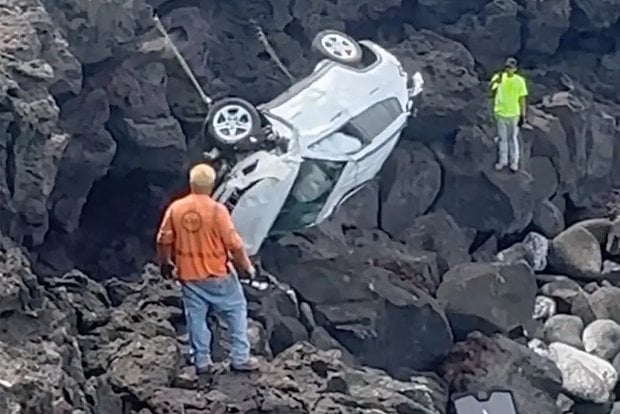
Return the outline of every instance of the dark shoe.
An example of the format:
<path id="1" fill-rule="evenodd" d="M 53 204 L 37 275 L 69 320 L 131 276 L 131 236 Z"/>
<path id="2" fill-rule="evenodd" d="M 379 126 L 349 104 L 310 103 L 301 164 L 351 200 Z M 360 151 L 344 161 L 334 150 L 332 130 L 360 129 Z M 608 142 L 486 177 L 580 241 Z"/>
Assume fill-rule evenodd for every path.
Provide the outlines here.
<path id="1" fill-rule="evenodd" d="M 249 357 L 248 360 L 243 363 L 239 364 L 237 364 L 231 363 L 231 369 L 232 371 L 241 372 L 248 372 L 257 371 L 259 368 L 260 364 L 258 360 L 254 357 Z"/>
<path id="2" fill-rule="evenodd" d="M 209 389 L 213 382 L 213 376 L 214 372 L 213 365 L 209 365 L 202 367 L 196 367 L 196 372 L 198 389 L 202 390 Z"/>

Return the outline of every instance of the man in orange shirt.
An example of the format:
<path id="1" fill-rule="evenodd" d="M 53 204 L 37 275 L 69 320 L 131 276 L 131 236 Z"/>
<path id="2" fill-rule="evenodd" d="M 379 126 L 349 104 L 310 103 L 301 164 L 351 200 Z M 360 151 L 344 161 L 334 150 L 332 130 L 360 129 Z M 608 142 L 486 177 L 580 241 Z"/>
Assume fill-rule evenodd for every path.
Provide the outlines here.
<path id="1" fill-rule="evenodd" d="M 191 194 L 173 202 L 166 210 L 157 235 L 157 247 L 162 273 L 165 277 L 176 277 L 182 285 L 182 293 L 194 362 L 198 374 L 208 374 L 212 365 L 211 352 L 211 335 L 206 318 L 210 308 L 222 314 L 228 325 L 231 341 L 231 369 L 239 371 L 252 371 L 258 369 L 258 361 L 251 356 L 247 328 L 247 304 L 242 287 L 236 275 L 229 266 L 230 257 L 236 268 L 254 279 L 255 271 L 245 251 L 242 240 L 235 229 L 230 215 L 226 207 L 211 198 L 216 175 L 214 169 L 206 164 L 199 164 L 191 169 L 189 176 Z"/>

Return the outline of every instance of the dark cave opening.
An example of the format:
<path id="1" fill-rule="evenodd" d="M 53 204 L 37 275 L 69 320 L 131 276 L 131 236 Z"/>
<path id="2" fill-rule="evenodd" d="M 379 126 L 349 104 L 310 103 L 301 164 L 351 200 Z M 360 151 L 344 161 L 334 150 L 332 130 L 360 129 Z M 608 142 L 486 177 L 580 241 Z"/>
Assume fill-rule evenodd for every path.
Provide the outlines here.
<path id="1" fill-rule="evenodd" d="M 139 170 L 134 170 L 123 176 L 107 175 L 95 183 L 89 194 L 81 215 L 79 227 L 66 244 L 67 254 L 77 268 L 97 280 L 102 280 L 114 277 L 125 279 L 132 279 L 145 263 L 154 259 L 154 243 L 156 231 L 166 205 L 187 190 L 182 181 L 177 177 L 149 173 Z"/>

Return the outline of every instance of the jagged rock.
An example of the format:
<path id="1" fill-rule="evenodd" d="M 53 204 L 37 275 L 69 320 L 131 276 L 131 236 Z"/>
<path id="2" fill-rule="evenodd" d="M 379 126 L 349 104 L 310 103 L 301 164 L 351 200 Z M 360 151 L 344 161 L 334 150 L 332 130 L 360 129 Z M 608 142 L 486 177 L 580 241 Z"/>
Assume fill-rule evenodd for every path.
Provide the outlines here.
<path id="1" fill-rule="evenodd" d="M 611 319 L 620 324 L 620 288 L 614 287 L 601 287 L 589 296 L 588 301 L 594 314 L 597 319 Z"/>
<path id="2" fill-rule="evenodd" d="M 510 389 L 513 394 L 518 412 L 523 412 L 535 414 L 559 414 L 556 405 L 556 401 L 562 388 L 562 380 L 561 373 L 552 361 L 538 355 L 533 351 L 500 335 L 489 337 L 484 336 L 479 333 L 472 333 L 465 342 L 456 344 L 450 355 L 442 368 L 445 377 L 450 383 L 454 393 L 466 393 L 492 389 Z"/>
<path id="3" fill-rule="evenodd" d="M 520 10 L 519 4 L 512 0 L 506 1 L 490 1 L 480 10 L 480 15 L 474 14 L 464 14 L 456 24 L 447 26 L 443 28 L 450 37 L 456 38 L 468 47 L 472 54 L 488 72 L 500 68 L 507 56 L 513 56 L 521 47 L 521 25 L 517 17 Z M 505 40 L 497 43 L 497 36 Z"/>
<path id="4" fill-rule="evenodd" d="M 294 288 L 301 300 L 308 303 L 313 309 L 316 321 L 363 363 L 384 368 L 389 371 L 399 369 L 428 369 L 438 360 L 447 354 L 452 344 L 452 333 L 443 311 L 433 298 L 423 291 L 411 286 L 406 290 L 391 281 L 394 276 L 393 272 L 363 263 L 359 263 L 346 257 L 340 257 L 336 260 L 315 260 L 298 263 L 287 260 L 268 270 L 281 280 Z M 428 335 L 417 335 L 423 329 Z"/>
<path id="5" fill-rule="evenodd" d="M 573 277 L 590 279 L 600 277 L 602 262 L 601 248 L 597 240 L 591 232 L 584 228 L 577 226 L 571 226 L 552 240 L 548 258 L 550 268 L 557 272 L 569 275 Z"/>
<path id="6" fill-rule="evenodd" d="M 31 343 L 16 347 L 10 346 L 0 341 L 0 410 L 5 413 L 35 412 L 64 413 L 70 413 L 75 409 L 87 409 L 86 399 L 80 385 L 67 371 L 67 367 L 63 357 L 70 357 L 62 349 L 53 342 L 43 341 L 37 344 Z M 84 381 L 84 377 L 76 379 Z"/>
<path id="7" fill-rule="evenodd" d="M 379 227 L 379 212 L 380 200 L 379 202 L 380 192 L 379 185 L 375 180 L 364 187 L 358 192 L 348 199 L 343 205 L 339 207 L 330 221 L 334 222 L 336 225 L 343 226 L 347 228 L 368 229 L 375 229 Z"/>
<path id="8" fill-rule="evenodd" d="M 583 30 L 591 30 L 592 28 L 601 29 L 606 28 L 617 22 L 620 17 L 620 12 L 619 8 L 620 4 L 617 0 L 608 0 L 596 3 L 586 0 L 576 0 L 574 3 L 576 8 L 582 12 L 581 20 L 577 22 L 577 27 Z"/>
<path id="9" fill-rule="evenodd" d="M 554 238 L 564 230 L 565 224 L 563 213 L 555 204 L 548 200 L 544 200 L 538 204 L 534 212 L 532 223 L 542 234 L 549 238 Z"/>
<path id="10" fill-rule="evenodd" d="M 581 338 L 584 328 L 583 321 L 578 316 L 562 314 L 558 314 L 553 316 L 546 321 L 543 330 L 544 339 L 547 344 L 555 342 L 561 342 L 579 349 L 584 349 L 584 345 Z"/>
<path id="11" fill-rule="evenodd" d="M 471 54 L 462 44 L 427 30 L 416 30 L 408 25 L 404 25 L 404 41 L 393 47 L 389 50 L 401 59 L 404 69 L 413 74 L 418 69 L 427 75 L 426 82 L 437 85 L 437 87 L 427 89 L 415 120 L 412 124 L 417 141 L 432 142 L 452 132 L 457 125 L 467 124 L 467 120 L 473 120 L 476 112 L 471 110 L 472 102 L 477 102 L 480 82 L 475 71 L 475 62 Z"/>
<path id="12" fill-rule="evenodd" d="M 306 329 L 299 320 L 294 318 L 284 316 L 275 321 L 274 331 L 271 337 L 270 347 L 276 355 L 297 342 L 309 340 L 308 333 Z"/>
<path id="13" fill-rule="evenodd" d="M 135 0 L 128 2 L 119 1 L 109 4 L 100 4 L 88 6 L 78 1 L 68 0 L 57 2 L 50 0 L 43 0 L 43 3 L 67 35 L 68 40 L 80 61 L 86 64 L 100 62 L 112 57 L 114 53 L 118 53 L 124 47 L 130 51 L 134 49 L 131 40 L 140 32 L 152 25 L 150 8 L 145 1 Z"/>
<path id="14" fill-rule="evenodd" d="M 438 301 L 444 308 L 457 337 L 463 337 L 475 330 L 483 332 L 508 332 L 524 324 L 531 319 L 534 308 L 537 287 L 535 277 L 527 264 L 504 265 L 496 264 L 470 263 L 456 266 L 444 275 L 443 281 L 437 292 Z M 478 300 L 472 301 L 473 296 Z"/>
<path id="15" fill-rule="evenodd" d="M 588 325 L 583 332 L 583 342 L 585 351 L 600 358 L 611 361 L 617 355 L 620 350 L 620 325 L 613 320 L 605 319 L 599 319 Z"/>
<path id="16" fill-rule="evenodd" d="M 437 253 L 438 270 L 442 274 L 446 272 L 451 268 L 458 264 L 471 261 L 469 254 L 469 248 L 473 240 L 469 232 L 459 227 L 450 214 L 443 211 L 439 211 L 416 218 L 411 225 L 400 232 L 398 238 L 410 247 L 415 249 L 431 251 Z"/>
<path id="17" fill-rule="evenodd" d="M 567 31 L 570 25 L 571 5 L 570 0 L 554 0 L 548 1 L 528 0 L 525 4 L 525 12 L 527 16 L 527 36 L 525 40 L 525 47 L 528 52 L 542 54 L 551 56 L 555 53 L 559 46 L 562 35 Z"/>
<path id="18" fill-rule="evenodd" d="M 87 332 L 108 322 L 110 318 L 110 301 L 104 288 L 93 281 L 79 271 L 75 270 L 65 275 L 61 278 L 53 279 L 48 282 L 48 285 L 57 296 L 58 298 L 62 298 L 67 304 L 73 307 L 77 315 L 77 327 L 80 332 Z"/>
<path id="19" fill-rule="evenodd" d="M 159 387 L 166 387 L 171 385 L 175 379 L 180 365 L 181 358 L 178 346 L 175 339 L 161 336 L 150 339 L 139 336 L 132 336 L 128 342 L 115 354 L 110 362 L 109 370 L 112 385 L 142 400 L 152 396 L 154 391 Z"/>
<path id="20" fill-rule="evenodd" d="M 70 51 L 68 45 L 46 11 L 37 0 L 11 2 L 0 10 L 0 51 L 2 55 L 0 82 L 0 96 L 4 102 L 0 124 L 3 128 L 0 141 L 0 203 L 3 216 L 3 226 L 8 235 L 20 244 L 24 243 L 30 247 L 41 244 L 49 227 L 47 204 L 54 185 L 61 157 L 71 138 L 66 132 L 58 128 L 59 108 L 50 92 L 54 87 L 61 91 L 78 93 L 82 86 L 82 76 L 80 64 Z"/>
<path id="21" fill-rule="evenodd" d="M 549 241 L 546 237 L 534 232 L 530 232 L 522 241 L 502 251 L 497 254 L 497 260 L 505 264 L 515 264 L 523 259 L 534 271 L 543 271 L 547 266 L 547 256 L 549 248 Z"/>
<path id="22" fill-rule="evenodd" d="M 389 377 L 384 372 L 366 368 L 356 369 L 350 368 L 341 362 L 339 351 L 321 351 L 302 341 L 278 355 L 270 364 L 263 364 L 258 375 L 251 377 L 222 375 L 215 379 L 215 384 L 207 396 L 208 405 L 206 410 L 210 412 L 221 410 L 244 412 L 273 410 L 290 413 L 304 412 L 304 407 L 312 407 L 315 412 L 326 412 L 337 407 L 342 410 L 355 409 L 363 410 L 372 407 L 383 412 L 395 414 L 403 410 L 425 414 L 446 414 L 447 401 L 443 384 L 431 376 L 416 375 L 411 382 L 400 382 Z M 217 399 L 212 395 L 218 393 Z"/>
<path id="23" fill-rule="evenodd" d="M 117 145 L 109 132 L 104 127 L 110 116 L 109 101 L 105 91 L 101 88 L 83 91 L 79 96 L 69 100 L 62 106 L 60 124 L 73 135 L 65 150 L 61 159 L 55 185 L 50 198 L 52 203 L 51 212 L 54 219 L 65 232 L 72 233 L 78 228 L 81 214 L 89 193 L 96 180 L 105 175 L 116 153 Z"/>
<path id="24" fill-rule="evenodd" d="M 598 403 L 605 403 L 609 400 L 618 379 L 618 375 L 613 366 L 608 362 L 595 356 L 589 354 L 562 343 L 557 342 L 549 345 L 549 351 L 548 356 L 557 366 L 562 373 L 562 384 L 563 388 L 567 393 L 583 400 Z"/>
<path id="25" fill-rule="evenodd" d="M 617 128 L 615 119 L 610 113 L 612 109 L 606 106 L 594 102 L 590 93 L 574 88 L 569 91 L 558 92 L 544 98 L 541 107 L 546 111 L 557 116 L 566 134 L 570 160 L 573 170 L 570 175 L 566 175 L 559 171 L 561 185 L 567 189 L 571 200 L 576 206 L 585 206 L 593 195 L 608 188 L 614 165 L 613 157 Z M 596 148 L 592 152 L 589 148 Z"/>
<path id="26" fill-rule="evenodd" d="M 381 175 L 381 228 L 391 235 L 397 235 L 401 233 L 403 228 L 410 226 L 415 218 L 427 212 L 437 196 L 441 187 L 441 167 L 430 150 L 422 144 L 418 143 L 406 144 L 394 151 L 386 163 Z M 397 177 L 410 177 L 410 180 L 402 180 Z"/>
<path id="27" fill-rule="evenodd" d="M 557 310 L 561 313 L 570 313 L 571 308 L 577 297 L 580 297 L 583 301 L 587 301 L 587 296 L 579 284 L 574 281 L 567 278 L 565 278 L 554 281 L 544 284 L 541 288 L 541 293 L 554 299 L 557 306 Z"/>

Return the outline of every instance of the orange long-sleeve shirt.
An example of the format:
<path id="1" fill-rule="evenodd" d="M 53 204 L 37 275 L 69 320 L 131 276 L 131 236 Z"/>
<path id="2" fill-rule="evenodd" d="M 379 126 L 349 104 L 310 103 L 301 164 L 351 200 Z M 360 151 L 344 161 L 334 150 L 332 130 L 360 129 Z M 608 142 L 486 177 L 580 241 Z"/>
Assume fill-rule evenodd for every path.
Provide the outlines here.
<path id="1" fill-rule="evenodd" d="M 225 206 L 206 195 L 192 193 L 173 202 L 165 211 L 156 239 L 157 244 L 161 247 L 170 246 L 179 279 L 187 281 L 202 280 L 211 276 L 221 277 L 226 276 L 229 272 L 227 265 L 229 254 L 238 269 L 245 271 L 251 267 L 251 263 L 244 248 L 242 240 L 235 228 L 230 215 Z"/>

